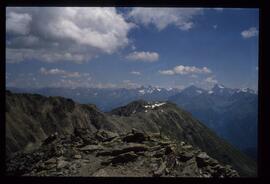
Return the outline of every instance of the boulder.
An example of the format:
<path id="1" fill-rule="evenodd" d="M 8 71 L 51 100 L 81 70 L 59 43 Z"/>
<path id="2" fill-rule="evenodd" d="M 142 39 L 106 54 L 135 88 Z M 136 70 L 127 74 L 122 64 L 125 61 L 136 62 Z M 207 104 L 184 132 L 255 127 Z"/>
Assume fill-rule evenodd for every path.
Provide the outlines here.
<path id="1" fill-rule="evenodd" d="M 56 158 L 51 158 L 45 161 L 46 166 L 47 165 L 51 164 L 55 164 L 56 162 Z"/>
<path id="2" fill-rule="evenodd" d="M 163 147 L 162 149 L 155 151 L 153 155 L 154 157 L 159 158 L 163 157 L 165 154 L 165 150 Z"/>
<path id="3" fill-rule="evenodd" d="M 131 143 L 133 144 L 129 144 L 125 146 L 120 149 L 110 149 L 103 151 L 97 153 L 97 156 L 115 156 L 123 153 L 132 152 L 130 151 L 139 152 L 146 151 L 150 148 L 149 147 L 143 144 L 137 144 Z"/>
<path id="4" fill-rule="evenodd" d="M 165 172 L 166 166 L 166 162 L 162 162 L 160 166 L 157 171 L 154 171 L 153 176 L 155 177 L 159 177 Z"/>
<path id="5" fill-rule="evenodd" d="M 185 177 L 196 177 L 200 175 L 198 167 L 196 163 L 195 158 L 191 158 L 193 159 L 188 160 L 183 167 L 182 171 L 180 175 L 180 176 Z"/>
<path id="6" fill-rule="evenodd" d="M 114 165 L 119 163 L 123 163 L 130 162 L 136 160 L 136 158 L 139 156 L 133 152 L 135 151 L 131 151 L 131 152 L 121 154 L 111 159 L 111 163 Z"/>
<path id="7" fill-rule="evenodd" d="M 102 146 L 98 145 L 87 145 L 79 149 L 80 151 L 87 152 L 93 152 L 99 150 L 103 150 L 104 148 Z"/>
<path id="8" fill-rule="evenodd" d="M 210 157 L 204 152 L 199 153 L 196 157 L 196 161 L 199 168 L 204 167 L 208 165 L 209 165 L 209 161 Z"/>
<path id="9" fill-rule="evenodd" d="M 81 159 L 82 157 L 82 156 L 78 154 L 73 156 L 75 157 L 73 158 L 77 159 Z"/>
<path id="10" fill-rule="evenodd" d="M 165 154 L 168 155 L 175 152 L 173 146 L 171 145 L 167 145 L 169 146 L 166 146 L 165 150 Z"/>
<path id="11" fill-rule="evenodd" d="M 181 162 L 185 162 L 189 160 L 194 156 L 192 152 L 184 152 L 179 155 L 179 159 Z"/>
<path id="12" fill-rule="evenodd" d="M 124 142 L 129 142 L 142 143 L 142 142 L 147 140 L 150 138 L 142 132 L 139 131 L 135 129 L 132 129 L 132 132 L 126 135 L 123 139 Z"/>
<path id="13" fill-rule="evenodd" d="M 104 130 L 98 130 L 95 134 L 95 138 L 99 141 L 103 142 L 110 141 L 116 137 L 119 136 L 117 133 L 112 132 Z"/>
<path id="14" fill-rule="evenodd" d="M 92 176 L 99 177 L 106 177 L 110 176 L 108 172 L 104 169 L 101 169 L 96 172 L 92 174 L 94 175 Z"/>
<path id="15" fill-rule="evenodd" d="M 64 168 L 69 166 L 69 162 L 63 160 L 59 160 L 57 163 L 57 168 L 60 169 Z"/>
<path id="16" fill-rule="evenodd" d="M 58 138 L 58 134 L 56 131 L 55 133 L 50 135 L 44 140 L 43 145 L 47 145 L 51 143 Z"/>

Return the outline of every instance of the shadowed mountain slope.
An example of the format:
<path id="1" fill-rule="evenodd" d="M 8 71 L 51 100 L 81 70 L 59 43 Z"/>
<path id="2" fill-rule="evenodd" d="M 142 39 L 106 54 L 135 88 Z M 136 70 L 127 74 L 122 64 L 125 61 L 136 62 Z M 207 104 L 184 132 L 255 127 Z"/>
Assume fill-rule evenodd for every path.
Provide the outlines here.
<path id="1" fill-rule="evenodd" d="M 91 136 L 95 134 L 98 130 L 104 130 L 111 131 L 120 135 L 126 134 L 134 128 L 146 133 L 158 133 L 169 138 L 171 140 L 179 143 L 183 141 L 205 152 L 210 156 L 216 159 L 222 164 L 229 164 L 243 176 L 256 176 L 256 163 L 251 160 L 239 151 L 220 138 L 214 133 L 201 123 L 192 117 L 191 114 L 179 108 L 174 104 L 166 102 L 154 102 L 136 101 L 122 107 L 113 110 L 109 113 L 104 113 L 100 111 L 93 105 L 83 105 L 75 103 L 71 100 L 60 97 L 44 97 L 40 95 L 20 94 L 16 94 L 6 91 L 6 147 L 7 155 L 17 151 L 21 151 L 30 152 L 39 148 L 46 139 L 57 132 L 57 135 L 66 136 L 73 134 L 76 129 L 83 129 L 87 130 L 85 141 L 89 140 L 91 143 Z"/>

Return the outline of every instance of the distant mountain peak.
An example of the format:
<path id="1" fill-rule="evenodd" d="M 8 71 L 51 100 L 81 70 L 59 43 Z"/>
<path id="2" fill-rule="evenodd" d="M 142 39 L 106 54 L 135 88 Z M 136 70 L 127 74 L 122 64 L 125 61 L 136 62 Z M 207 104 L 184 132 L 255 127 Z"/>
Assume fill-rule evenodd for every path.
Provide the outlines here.
<path id="1" fill-rule="evenodd" d="M 223 89 L 227 88 L 223 85 L 221 84 L 215 84 L 212 89 L 213 91 Z"/>
<path id="2" fill-rule="evenodd" d="M 192 85 L 188 87 L 181 91 L 183 92 L 180 93 L 190 96 L 194 96 L 199 95 L 205 92 L 205 90 L 201 88 L 194 86 L 196 85 Z"/>
<path id="3" fill-rule="evenodd" d="M 244 92 L 242 93 L 247 93 L 256 94 L 256 93 L 253 89 L 247 88 L 240 88 L 242 89 L 239 89 L 238 88 L 237 93 Z"/>
<path id="4" fill-rule="evenodd" d="M 193 91 L 200 90 L 204 90 L 194 85 L 190 85 L 190 86 L 184 89 L 185 90 L 195 90 Z"/>

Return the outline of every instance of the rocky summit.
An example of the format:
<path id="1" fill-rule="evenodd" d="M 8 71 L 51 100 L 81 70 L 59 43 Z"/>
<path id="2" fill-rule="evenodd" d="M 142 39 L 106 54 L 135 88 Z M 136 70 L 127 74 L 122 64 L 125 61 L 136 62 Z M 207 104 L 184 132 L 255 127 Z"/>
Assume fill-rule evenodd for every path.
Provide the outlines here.
<path id="1" fill-rule="evenodd" d="M 7 171 L 8 175 L 54 176 L 58 175 L 69 176 L 139 176 L 220 177 L 249 176 L 256 176 L 256 163 L 248 157 L 219 137 L 189 113 L 170 102 L 158 101 L 151 102 L 139 100 L 105 113 L 101 111 L 93 104 L 79 104 L 70 99 L 59 97 L 49 97 L 33 94 L 16 94 L 6 90 L 6 155 Z"/>
<path id="2" fill-rule="evenodd" d="M 134 129 L 126 134 L 121 135 L 105 130 L 99 130 L 91 136 L 92 143 L 86 140 L 83 134 L 78 134 L 79 130 L 76 129 L 73 134 L 66 136 L 59 136 L 57 132 L 49 136 L 37 150 L 26 153 L 19 152 L 11 158 L 7 160 L 7 173 L 11 175 L 36 176 L 94 176 L 103 177 L 118 176 L 141 177 L 235 177 L 239 176 L 238 172 L 228 165 L 220 164 L 217 160 L 210 157 L 199 149 L 194 148 L 190 145 L 184 142 L 174 142 L 158 134 L 146 134 Z"/>

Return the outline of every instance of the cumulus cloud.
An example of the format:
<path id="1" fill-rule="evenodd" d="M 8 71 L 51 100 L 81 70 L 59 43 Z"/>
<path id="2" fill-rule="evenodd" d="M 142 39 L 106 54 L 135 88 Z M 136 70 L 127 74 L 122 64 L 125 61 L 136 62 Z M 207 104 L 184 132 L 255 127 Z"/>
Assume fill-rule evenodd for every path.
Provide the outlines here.
<path id="1" fill-rule="evenodd" d="M 40 69 L 40 73 L 43 75 L 59 75 L 64 78 L 72 78 L 87 77 L 89 76 L 89 73 L 82 73 L 82 74 L 78 72 L 71 72 L 56 68 L 52 69 L 47 69 L 43 67 L 41 68 Z"/>
<path id="2" fill-rule="evenodd" d="M 138 71 L 132 71 L 131 74 L 136 75 L 140 75 L 142 74 Z"/>
<path id="3" fill-rule="evenodd" d="M 40 73 L 46 75 L 59 75 L 67 73 L 66 72 L 66 71 L 60 69 L 54 68 L 56 69 L 51 69 L 47 70 L 47 69 L 43 67 L 41 68 L 40 69 Z"/>
<path id="4" fill-rule="evenodd" d="M 248 29 L 241 32 L 241 36 L 246 39 L 249 38 L 254 37 L 258 35 L 258 31 L 256 27 L 252 27 Z"/>
<path id="5" fill-rule="evenodd" d="M 129 42 L 128 33 L 134 24 L 126 22 L 122 15 L 117 12 L 115 8 L 80 7 L 7 7 L 6 32 L 7 36 L 6 47 L 7 62 L 19 62 L 25 60 L 39 60 L 47 62 L 70 61 L 80 63 L 87 61 L 101 54 L 111 54 L 126 46 Z"/>
<path id="6" fill-rule="evenodd" d="M 136 23 L 142 24 L 146 26 L 149 25 L 153 25 L 160 31 L 164 29 L 169 25 L 173 25 L 177 27 L 181 30 L 186 31 L 190 29 L 194 26 L 194 16 L 199 15 L 203 13 L 203 9 L 201 8 L 134 8 L 129 12 L 128 16 L 133 19 Z"/>
<path id="7" fill-rule="evenodd" d="M 211 77 L 207 77 L 205 80 L 205 82 L 212 84 L 215 84 L 219 82 L 215 79 L 214 78 L 212 75 Z"/>
<path id="8" fill-rule="evenodd" d="M 216 76 L 210 76 L 205 78 L 204 78 L 198 81 L 197 81 L 199 86 L 201 86 L 202 88 L 209 89 L 210 89 L 216 84 L 220 82 L 214 77 Z"/>
<path id="9" fill-rule="evenodd" d="M 173 69 L 169 70 L 162 70 L 158 72 L 164 75 L 174 75 L 178 74 L 182 75 L 193 74 L 208 74 L 213 72 L 208 68 L 206 67 L 199 68 L 194 66 L 188 66 L 178 65 L 180 66 L 175 66 Z"/>
<path id="10" fill-rule="evenodd" d="M 174 75 L 176 73 L 172 70 L 163 70 L 161 71 L 158 72 L 164 75 Z"/>
<path id="11" fill-rule="evenodd" d="M 140 61 L 153 62 L 157 61 L 159 58 L 159 54 L 155 52 L 143 52 L 145 51 L 140 52 L 134 51 L 136 52 L 133 52 L 126 56 L 126 59 L 131 60 L 136 60 Z"/>
<path id="12" fill-rule="evenodd" d="M 32 20 L 32 16 L 26 13 L 20 13 L 12 12 L 8 12 L 6 16 L 6 20 L 7 24 L 6 25 L 6 30 L 11 33 L 22 35 L 25 35 L 29 33 L 29 25 Z"/>

